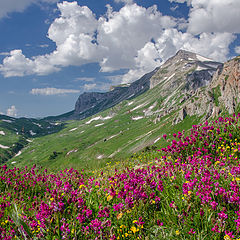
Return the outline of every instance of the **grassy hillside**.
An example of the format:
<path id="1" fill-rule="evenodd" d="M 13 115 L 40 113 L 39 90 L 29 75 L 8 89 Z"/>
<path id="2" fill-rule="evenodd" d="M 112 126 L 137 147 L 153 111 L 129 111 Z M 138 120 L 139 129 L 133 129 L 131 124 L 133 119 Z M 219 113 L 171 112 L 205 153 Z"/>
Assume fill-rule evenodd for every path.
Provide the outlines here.
<path id="1" fill-rule="evenodd" d="M 82 170 L 66 169 L 57 173 L 35 167 L 18 169 L 10 169 L 5 166 L 0 167 L 0 207 L 0 239 L 7 239 L 130 239 L 169 239 L 192 239 L 235 240 L 240 238 L 239 230 L 240 222 L 239 156 L 240 152 L 240 130 L 239 115 L 231 118 L 221 118 L 211 123 L 206 122 L 200 125 L 194 125 L 188 135 L 182 131 L 178 131 L 171 141 L 165 140 L 169 145 L 158 150 L 146 152 L 139 155 L 135 154 L 131 158 L 121 163 L 117 163 L 112 167 L 107 167 L 103 170 L 97 170 L 87 173 Z M 163 134 L 163 139 L 168 137 Z"/>
<path id="2" fill-rule="evenodd" d="M 22 118 L 17 118 L 9 117 L 4 115 L 0 115 L 0 164 L 17 155 L 23 147 L 32 142 L 31 138 L 34 138 L 50 134 L 58 131 L 62 129 L 64 125 L 62 124 L 57 125 L 48 121 L 42 120 Z"/>
<path id="3" fill-rule="evenodd" d="M 112 108 L 84 120 L 78 121 L 71 121 L 67 122 L 65 127 L 62 131 L 43 137 L 35 138 L 33 142 L 23 149 L 22 154 L 14 159 L 15 166 L 22 167 L 26 165 L 30 166 L 33 164 L 57 170 L 67 167 L 71 167 L 79 169 L 83 168 L 87 170 L 104 167 L 109 162 L 113 163 L 117 161 L 121 161 L 132 154 L 141 150 L 150 145 L 154 144 L 157 146 L 163 144 L 159 137 L 165 134 L 171 134 L 175 130 L 189 129 L 191 125 L 200 122 L 200 117 L 188 117 L 182 122 L 174 126 L 172 124 L 175 112 L 174 111 L 161 117 L 158 122 L 156 119 L 158 114 L 164 109 L 162 105 L 164 98 L 159 97 L 159 91 L 161 87 L 160 85 L 133 99 L 126 100 Z M 178 101 L 173 97 L 170 101 Z"/>

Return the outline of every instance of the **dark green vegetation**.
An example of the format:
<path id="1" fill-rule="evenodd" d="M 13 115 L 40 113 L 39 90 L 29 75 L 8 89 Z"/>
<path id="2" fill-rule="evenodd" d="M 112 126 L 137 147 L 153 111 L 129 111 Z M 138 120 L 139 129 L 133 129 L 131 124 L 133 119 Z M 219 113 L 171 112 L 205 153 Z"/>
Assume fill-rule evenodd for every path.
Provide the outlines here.
<path id="1" fill-rule="evenodd" d="M 163 239 L 170 240 L 198 240 L 202 239 L 221 240 L 239 240 L 240 215 L 239 206 L 240 190 L 239 183 L 240 161 L 240 115 L 231 117 L 221 118 L 211 123 L 207 121 L 200 125 L 194 125 L 188 135 L 182 131 L 176 132 L 171 139 L 164 140 L 168 146 L 157 151 L 151 148 L 140 154 L 135 154 L 130 158 L 121 163 L 115 163 L 100 170 L 95 166 L 92 172 L 79 171 L 72 169 L 66 169 L 56 173 L 33 166 L 32 168 L 10 169 L 5 166 L 0 167 L 0 239 L 45 239 L 49 240 L 64 239 L 98 240 L 108 239 L 112 240 L 123 239 L 134 240 L 138 239 L 151 240 Z M 57 152 L 51 156 L 58 156 Z M 164 134 L 163 139 L 168 138 Z"/>
<path id="2" fill-rule="evenodd" d="M 43 136 L 54 133 L 61 130 L 64 126 L 63 124 L 55 125 L 55 123 L 51 123 L 47 121 L 43 120 L 32 119 L 24 118 L 14 118 L 2 115 L 0 115 L 0 129 L 1 133 L 0 136 L 0 145 L 1 143 L 0 152 L 0 163 L 2 163 L 13 157 L 24 147 L 29 143 L 33 141 L 29 139 Z"/>
<path id="3" fill-rule="evenodd" d="M 79 121 L 68 121 L 63 129 L 56 133 L 41 137 L 36 138 L 22 150 L 22 154 L 14 159 L 14 166 L 21 167 L 26 165 L 30 166 L 34 164 L 52 169 L 59 170 L 67 167 L 71 167 L 79 169 L 91 170 L 97 168 L 104 168 L 108 162 L 112 163 L 124 161 L 124 159 L 134 153 L 142 150 L 146 147 L 153 144 L 157 146 L 162 145 L 162 141 L 159 137 L 163 134 L 171 134 L 176 130 L 189 129 L 191 125 L 199 122 L 201 119 L 194 116 L 189 116 L 176 126 L 172 125 L 175 111 L 157 119 L 158 112 L 162 107 L 162 103 L 166 98 L 159 97 L 159 88 L 162 86 L 158 86 L 133 99 L 126 100 L 110 109 L 87 119 Z M 170 101 L 176 100 L 173 95 Z"/>

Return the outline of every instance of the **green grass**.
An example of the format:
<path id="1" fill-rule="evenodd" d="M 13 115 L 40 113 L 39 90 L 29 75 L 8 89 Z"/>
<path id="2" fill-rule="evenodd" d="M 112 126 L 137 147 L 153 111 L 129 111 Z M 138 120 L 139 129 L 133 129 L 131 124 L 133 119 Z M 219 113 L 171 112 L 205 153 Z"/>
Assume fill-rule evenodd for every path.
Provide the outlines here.
<path id="1" fill-rule="evenodd" d="M 11 158 L 20 151 L 23 147 L 28 144 L 27 138 L 35 138 L 41 136 L 47 135 L 58 131 L 62 129 L 64 125 L 62 124 L 56 125 L 44 120 L 31 119 L 23 118 L 13 118 L 2 115 L 0 115 L 0 131 L 5 132 L 5 136 L 0 134 L 0 144 L 9 148 L 0 148 L 0 163 L 6 162 L 7 160 Z"/>

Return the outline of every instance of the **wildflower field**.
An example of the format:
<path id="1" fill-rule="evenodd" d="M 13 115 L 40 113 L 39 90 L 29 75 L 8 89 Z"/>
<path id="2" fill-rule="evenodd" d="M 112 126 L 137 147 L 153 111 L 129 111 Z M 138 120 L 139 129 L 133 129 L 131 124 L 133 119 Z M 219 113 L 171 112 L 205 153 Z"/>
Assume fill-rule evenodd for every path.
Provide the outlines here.
<path id="1" fill-rule="evenodd" d="M 182 132 L 174 133 L 170 145 L 155 152 L 136 155 L 123 168 L 118 165 L 106 167 L 106 171 L 86 173 L 82 170 L 67 169 L 56 173 L 50 173 L 46 170 L 36 167 L 20 169 L 10 169 L 5 165 L 0 167 L 0 239 L 119 239 L 198 239 L 227 240 L 240 238 L 240 166 L 239 162 L 240 152 L 240 115 L 233 115 L 232 117 L 220 118 L 213 122 L 193 126 L 188 136 Z"/>

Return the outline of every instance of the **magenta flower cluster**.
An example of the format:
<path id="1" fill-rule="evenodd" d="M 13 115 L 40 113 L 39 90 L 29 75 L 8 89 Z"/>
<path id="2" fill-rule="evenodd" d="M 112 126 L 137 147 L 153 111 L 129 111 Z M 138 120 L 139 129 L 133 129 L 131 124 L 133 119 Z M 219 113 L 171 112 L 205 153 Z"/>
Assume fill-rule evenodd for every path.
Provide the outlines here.
<path id="1" fill-rule="evenodd" d="M 143 239 L 147 236 L 154 236 L 158 239 L 186 239 L 234 239 L 240 237 L 240 166 L 239 162 L 240 150 L 240 128 L 239 115 L 233 117 L 221 118 L 215 121 L 193 126 L 188 136 L 183 132 L 174 133 L 171 139 L 171 144 L 157 151 L 154 158 L 146 160 L 146 164 L 138 165 L 133 168 L 115 169 L 109 174 L 103 172 L 98 175 L 88 174 L 71 169 L 62 171 L 58 173 L 51 173 L 35 166 L 30 169 L 10 169 L 5 165 L 0 168 L 0 239 L 108 239 Z M 163 134 L 163 138 L 167 139 L 167 135 Z"/>

